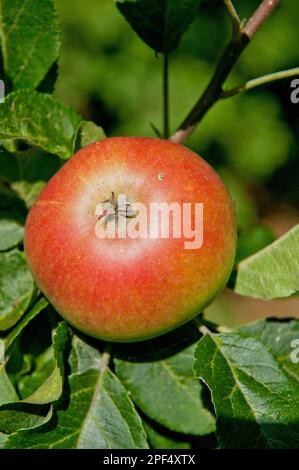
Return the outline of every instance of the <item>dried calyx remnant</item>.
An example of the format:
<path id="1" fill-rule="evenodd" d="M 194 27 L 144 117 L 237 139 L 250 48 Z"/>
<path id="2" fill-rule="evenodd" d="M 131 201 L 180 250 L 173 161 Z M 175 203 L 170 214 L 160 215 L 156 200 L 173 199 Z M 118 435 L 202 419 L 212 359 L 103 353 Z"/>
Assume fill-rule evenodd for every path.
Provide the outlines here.
<path id="1" fill-rule="evenodd" d="M 106 224 L 114 219 L 117 223 L 120 216 L 129 219 L 136 217 L 137 215 L 136 211 L 133 210 L 131 203 L 127 202 L 123 205 L 119 205 L 119 202 L 115 195 L 114 191 L 111 191 L 111 195 L 110 198 L 103 201 L 101 203 L 103 210 L 102 214 L 99 215 L 98 220 L 102 220 L 103 224 L 107 225 Z"/>

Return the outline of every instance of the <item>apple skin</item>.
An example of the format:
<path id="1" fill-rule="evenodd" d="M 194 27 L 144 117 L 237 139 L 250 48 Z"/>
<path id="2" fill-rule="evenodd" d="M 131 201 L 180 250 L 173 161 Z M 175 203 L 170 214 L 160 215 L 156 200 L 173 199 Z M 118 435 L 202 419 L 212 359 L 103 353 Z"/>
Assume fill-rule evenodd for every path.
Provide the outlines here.
<path id="1" fill-rule="evenodd" d="M 228 192 L 216 172 L 200 157 L 183 146 L 164 140 L 139 137 L 112 137 L 89 145 L 77 152 L 50 180 L 30 210 L 25 227 L 25 250 L 29 266 L 38 286 L 61 315 L 78 330 L 99 339 L 120 342 L 139 341 L 152 338 L 178 327 L 193 318 L 216 297 L 226 284 L 232 269 L 236 247 L 236 226 L 234 206 Z M 112 191 L 116 194 L 126 194 L 129 199 L 143 203 L 147 208 L 150 202 L 202 202 L 204 206 L 203 231 L 203 246 L 199 249 L 184 249 L 184 238 L 130 239 L 98 239 L 94 230 L 99 217 L 95 213 L 96 206 L 109 197 Z"/>

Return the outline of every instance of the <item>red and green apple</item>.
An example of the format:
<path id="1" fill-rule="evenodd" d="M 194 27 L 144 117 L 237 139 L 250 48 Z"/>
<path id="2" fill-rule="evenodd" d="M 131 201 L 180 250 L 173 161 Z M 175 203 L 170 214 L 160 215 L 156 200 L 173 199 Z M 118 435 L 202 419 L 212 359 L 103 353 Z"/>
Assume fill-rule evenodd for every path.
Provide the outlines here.
<path id="1" fill-rule="evenodd" d="M 166 140 L 137 137 L 114 137 L 88 145 L 73 156 L 48 183 L 29 212 L 25 230 L 25 249 L 29 266 L 38 286 L 61 315 L 77 329 L 91 336 L 108 341 L 137 341 L 152 338 L 180 326 L 194 317 L 213 300 L 226 284 L 233 266 L 236 244 L 236 227 L 234 207 L 230 195 L 218 175 L 204 160 L 187 148 Z M 126 237 L 102 238 L 97 236 L 96 227 L 100 220 L 99 209 L 102 204 L 116 200 L 120 194 L 125 194 L 131 207 L 140 202 L 150 211 L 150 205 L 156 203 L 203 204 L 203 242 L 200 248 L 186 249 L 184 233 L 179 237 Z M 126 223 L 132 223 L 132 212 L 126 218 Z M 112 223 L 107 216 L 105 224 Z"/>

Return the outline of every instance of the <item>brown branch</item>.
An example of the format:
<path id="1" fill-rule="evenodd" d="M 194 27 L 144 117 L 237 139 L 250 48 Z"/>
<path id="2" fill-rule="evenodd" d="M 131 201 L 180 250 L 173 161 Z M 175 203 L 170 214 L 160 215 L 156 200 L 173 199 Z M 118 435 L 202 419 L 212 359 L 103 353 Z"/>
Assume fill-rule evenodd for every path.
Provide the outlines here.
<path id="1" fill-rule="evenodd" d="M 173 142 L 180 143 L 184 142 L 194 130 L 208 110 L 212 107 L 214 103 L 218 101 L 220 93 L 222 92 L 222 86 L 243 50 L 248 42 L 247 36 L 241 36 L 239 40 L 230 42 L 224 52 L 217 66 L 213 76 L 210 82 L 205 90 L 177 131 L 170 138 Z"/>
<path id="2" fill-rule="evenodd" d="M 243 29 L 243 33 L 250 39 L 255 35 L 257 31 L 262 25 L 272 12 L 278 5 L 280 0 L 263 0 L 260 5 L 252 16 L 246 24 Z"/>
<path id="3" fill-rule="evenodd" d="M 249 42 L 269 15 L 279 5 L 279 0 L 263 0 L 260 5 L 252 16 L 240 31 L 237 37 L 234 29 L 232 37 L 222 56 L 208 85 L 201 96 L 187 116 L 179 128 L 170 138 L 173 142 L 182 143 L 187 139 L 197 126 L 207 112 L 221 97 L 223 85 L 238 59 Z"/>

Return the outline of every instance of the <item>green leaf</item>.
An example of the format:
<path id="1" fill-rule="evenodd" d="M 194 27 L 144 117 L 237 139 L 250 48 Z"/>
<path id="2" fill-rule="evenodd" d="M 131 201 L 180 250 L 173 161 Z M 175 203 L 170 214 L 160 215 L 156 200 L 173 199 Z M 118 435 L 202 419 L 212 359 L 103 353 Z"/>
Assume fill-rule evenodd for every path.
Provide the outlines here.
<path id="1" fill-rule="evenodd" d="M 5 444 L 8 438 L 8 436 L 0 432 L 0 449 L 3 449 L 5 446 Z"/>
<path id="2" fill-rule="evenodd" d="M 281 364 L 266 346 L 260 341 L 254 338 L 244 337 L 237 333 L 233 332 L 218 335 L 206 334 L 200 341 L 196 350 L 194 368 L 195 376 L 204 380 L 210 389 L 217 416 L 217 436 L 221 448 L 298 448 L 299 438 L 299 409 L 294 404 L 298 402 L 299 392 L 299 383 L 287 373 Z"/>
<path id="3" fill-rule="evenodd" d="M 0 219 L 0 251 L 8 250 L 16 245 L 21 242 L 23 238 L 24 230 L 23 226 L 18 223 L 17 221 L 4 219 Z"/>
<path id="4" fill-rule="evenodd" d="M 54 362 L 52 370 L 50 374 L 45 381 L 41 384 L 39 388 L 32 393 L 29 397 L 25 398 L 22 402 L 41 405 L 57 401 L 61 396 L 63 390 L 64 380 L 64 362 L 69 348 L 70 336 L 68 325 L 64 322 L 60 322 L 54 333 L 53 342 L 53 352 Z"/>
<path id="5" fill-rule="evenodd" d="M 299 290 L 299 224 L 282 237 L 259 252 L 252 256 L 244 260 L 239 264 L 238 269 L 235 287 L 235 291 L 240 294 L 265 299 L 270 299 L 282 297 L 288 297 Z"/>
<path id="6" fill-rule="evenodd" d="M 169 53 L 177 47 L 181 37 L 188 28 L 195 17 L 201 0 L 117 0 L 117 6 L 120 11 L 125 17 L 135 31 L 143 40 L 147 44 L 157 52 Z"/>
<path id="7" fill-rule="evenodd" d="M 192 369 L 194 349 L 193 345 L 171 357 L 159 361 L 149 362 L 129 362 L 120 360 L 116 360 L 116 372 L 121 381 L 130 392 L 133 400 L 147 416 L 173 431 L 196 435 L 203 435 L 215 431 L 214 416 L 205 408 L 201 397 L 202 387 L 200 383 L 194 379 Z"/>
<path id="8" fill-rule="evenodd" d="M 22 400 L 32 395 L 36 390 L 40 388 L 45 381 L 50 377 L 55 367 L 55 361 L 53 357 L 53 347 L 51 346 L 36 358 L 32 355 L 23 355 L 24 362 L 22 366 L 21 370 L 19 370 L 15 376 L 15 378 L 18 388 L 18 392 Z"/>
<path id="9" fill-rule="evenodd" d="M 242 336 L 254 338 L 263 343 L 288 374 L 299 382 L 299 360 L 292 359 L 293 353 L 295 356 L 295 347 L 299 348 L 299 320 L 271 319 L 267 319 L 251 323 L 251 324 L 239 327 L 236 331 Z"/>
<path id="10" fill-rule="evenodd" d="M 161 430 L 158 431 L 146 421 L 143 421 L 143 425 L 148 437 L 149 442 L 152 448 L 157 449 L 190 449 L 191 445 L 187 442 L 172 438 L 162 433 Z"/>
<path id="11" fill-rule="evenodd" d="M 0 431 L 7 433 L 13 433 L 20 430 L 36 428 L 46 423 L 51 419 L 53 410 L 47 404 L 55 402 L 60 398 L 63 390 L 64 378 L 64 363 L 69 343 L 69 328 L 65 322 L 61 322 L 56 329 L 54 333 L 53 342 L 54 359 L 52 369 L 48 376 L 40 386 L 28 397 L 18 401 L 18 396 L 12 397 L 14 399 L 9 402 L 6 400 L 5 405 L 0 407 Z"/>
<path id="12" fill-rule="evenodd" d="M 37 197 L 47 181 L 59 170 L 60 166 L 59 158 L 37 150 L 29 150 L 21 152 L 10 153 L 3 149 L 0 149 L 0 179 L 2 178 L 13 191 L 5 191 L 1 187 L 0 212 L 0 251 L 7 250 L 15 246 L 22 241 L 24 232 L 24 223 L 26 212 L 26 205 L 28 209 Z"/>
<path id="13" fill-rule="evenodd" d="M 2 186 L 1 185 L 1 152 L 0 155 L 0 251 L 7 250 L 15 246 L 22 241 L 24 229 L 23 229 L 26 213 L 26 209 L 24 203 L 17 196 L 14 192 Z"/>
<path id="14" fill-rule="evenodd" d="M 33 319 L 42 311 L 47 307 L 48 301 L 44 298 L 39 299 L 26 313 L 22 318 L 17 324 L 13 330 L 11 330 L 5 339 L 5 345 L 7 351 L 16 339 L 26 327 L 32 319 Z"/>
<path id="15" fill-rule="evenodd" d="M 2 52 L 5 74 L 11 80 L 14 89 L 23 88 L 30 88 L 34 89 L 42 80 L 58 56 L 60 43 L 59 38 L 58 18 L 54 6 L 53 0 L 43 0 L 42 6 L 35 0 L 14 0 L 13 2 L 9 0 L 1 0 L 1 29 L 0 29 Z"/>
<path id="16" fill-rule="evenodd" d="M 78 148 L 82 148 L 91 143 L 102 140 L 106 137 L 103 129 L 95 124 L 94 122 L 90 121 L 83 121 L 80 126 L 77 139 L 78 143 L 77 144 Z"/>
<path id="17" fill-rule="evenodd" d="M 60 168 L 60 162 L 59 158 L 53 155 L 50 155 L 38 150 L 30 150 L 11 153 L 4 151 L 0 152 L 0 177 L 3 177 L 14 191 L 25 203 L 27 208 L 30 208 L 33 203 L 43 188 L 45 184 Z"/>
<path id="18" fill-rule="evenodd" d="M 5 368 L 5 364 L 0 364 L 0 406 L 18 400 L 18 396 L 12 384 L 7 375 Z"/>
<path id="19" fill-rule="evenodd" d="M 72 341 L 72 345 L 70 354 L 69 358 L 69 362 L 71 370 L 71 373 L 81 373 L 91 368 L 96 368 L 100 366 L 101 360 L 101 354 L 99 350 L 94 346 L 90 342 L 90 338 L 83 339 L 75 334 L 73 334 Z"/>
<path id="20" fill-rule="evenodd" d="M 0 149 L 0 178 L 1 176 L 9 182 L 18 182 L 25 181 L 28 183 L 35 183 L 41 181 L 47 181 L 60 169 L 60 162 L 59 158 L 36 149 L 32 149 L 24 151 L 20 151 L 12 153 L 8 152 L 3 149 Z"/>
<path id="21" fill-rule="evenodd" d="M 64 159 L 70 157 L 73 153 L 78 128 L 81 118 L 73 110 L 51 96 L 33 91 L 25 90 L 21 90 L 7 96 L 4 104 L 0 106 L 0 138 L 4 141 L 9 141 L 19 139 L 26 141 L 30 145 L 39 147 L 45 151 L 59 156 Z"/>
<path id="22" fill-rule="evenodd" d="M 57 423 L 54 429 L 46 425 L 34 431 L 20 432 L 10 436 L 6 444 L 6 448 L 70 448 L 93 449 L 110 449 L 117 448 L 122 449 L 147 448 L 146 436 L 142 426 L 141 420 L 137 414 L 131 401 L 124 388 L 113 373 L 109 369 L 105 368 L 101 370 L 90 369 L 82 373 L 71 375 L 69 380 L 70 392 L 70 398 L 69 403 L 57 412 Z"/>
<path id="23" fill-rule="evenodd" d="M 48 407 L 42 406 L 39 407 L 22 403 L 17 404 L 9 404 L 5 406 L 1 407 L 0 414 L 0 431 L 10 434 L 19 431 L 29 429 L 34 429 L 50 421 L 52 417 L 53 413 L 52 407 Z"/>
<path id="24" fill-rule="evenodd" d="M 0 330 L 5 330 L 14 326 L 24 313 L 30 302 L 33 293 L 34 287 L 33 279 L 28 269 L 24 253 L 21 252 L 14 248 L 12 251 L 0 253 Z"/>

